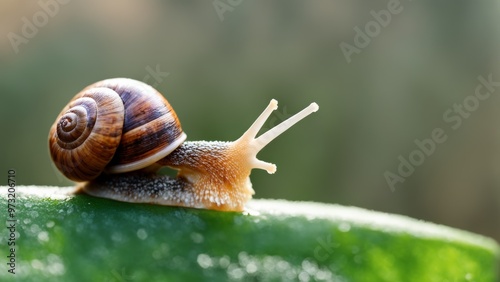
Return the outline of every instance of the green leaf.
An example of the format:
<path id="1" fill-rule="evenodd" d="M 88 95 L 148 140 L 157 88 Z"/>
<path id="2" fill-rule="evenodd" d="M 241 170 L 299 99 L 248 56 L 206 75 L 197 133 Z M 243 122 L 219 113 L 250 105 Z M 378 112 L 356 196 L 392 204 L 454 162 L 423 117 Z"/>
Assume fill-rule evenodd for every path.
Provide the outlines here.
<path id="1" fill-rule="evenodd" d="M 245 213 L 234 213 L 119 202 L 82 195 L 68 195 L 73 188 L 35 187 L 16 187 L 15 210 L 12 214 L 15 221 L 15 274 L 9 273 L 5 254 L 9 255 L 9 228 L 2 230 L 0 241 L 2 260 L 1 281 L 91 281 L 223 281 L 227 280 L 268 281 L 298 280 L 305 281 L 496 281 L 499 255 L 499 247 L 495 241 L 475 234 L 400 216 L 335 205 L 274 200 L 251 200 Z M 1 187 L 1 204 L 0 218 L 9 225 L 7 206 L 7 187 Z"/>

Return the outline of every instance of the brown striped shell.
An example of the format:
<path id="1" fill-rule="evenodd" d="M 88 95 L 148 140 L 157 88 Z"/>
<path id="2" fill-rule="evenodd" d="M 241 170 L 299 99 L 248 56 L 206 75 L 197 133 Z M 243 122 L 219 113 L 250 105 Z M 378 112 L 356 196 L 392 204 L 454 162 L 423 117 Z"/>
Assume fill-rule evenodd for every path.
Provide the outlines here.
<path id="1" fill-rule="evenodd" d="M 157 91 L 145 83 L 131 79 L 117 78 L 100 81 L 89 86 L 75 96 L 62 111 L 51 128 L 49 135 L 49 147 L 52 159 L 59 170 L 68 178 L 75 181 L 86 181 L 94 179 L 104 171 L 108 173 L 120 173 L 132 171 L 148 167 L 166 156 L 185 141 L 186 136 L 174 111 L 166 99 Z"/>

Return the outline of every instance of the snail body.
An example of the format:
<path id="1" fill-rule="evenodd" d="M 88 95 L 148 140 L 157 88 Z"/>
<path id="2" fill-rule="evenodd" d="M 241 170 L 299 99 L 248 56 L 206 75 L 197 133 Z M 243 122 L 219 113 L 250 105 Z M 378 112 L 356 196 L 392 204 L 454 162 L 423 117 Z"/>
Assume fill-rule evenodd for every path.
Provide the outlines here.
<path id="1" fill-rule="evenodd" d="M 116 78 L 101 81 L 88 86 L 75 96 L 63 110 L 51 128 L 49 135 L 49 147 L 52 159 L 59 170 L 69 179 L 83 183 L 79 185 L 81 191 L 94 196 L 128 202 L 180 206 L 230 211 L 241 211 L 254 193 L 249 177 L 253 168 L 263 169 L 273 174 L 276 170 L 276 165 L 256 159 L 257 153 L 278 136 L 304 117 L 318 110 L 318 106 L 314 103 L 282 123 L 256 138 L 257 133 L 271 114 L 277 107 L 277 101 L 273 99 L 265 110 L 242 136 L 233 142 L 211 141 L 185 141 L 186 136 L 174 111 L 168 102 L 161 94 L 145 83 L 130 79 Z M 155 173 L 160 166 L 168 166 L 179 171 L 177 177 L 160 176 Z"/>

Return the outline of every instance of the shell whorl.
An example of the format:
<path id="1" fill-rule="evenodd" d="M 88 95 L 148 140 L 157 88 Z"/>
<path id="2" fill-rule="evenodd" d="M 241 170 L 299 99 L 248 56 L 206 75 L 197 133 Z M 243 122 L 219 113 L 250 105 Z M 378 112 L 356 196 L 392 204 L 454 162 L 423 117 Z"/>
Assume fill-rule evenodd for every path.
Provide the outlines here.
<path id="1" fill-rule="evenodd" d="M 49 139 L 49 147 L 53 161 L 60 171 L 71 180 L 78 181 L 90 180 L 97 177 L 112 159 L 120 142 L 124 118 L 124 108 L 121 99 L 114 91 L 104 88 L 93 88 L 81 92 L 65 107 L 50 130 Z"/>
<path id="2" fill-rule="evenodd" d="M 52 159 L 60 171 L 69 178 L 75 181 L 86 181 L 94 179 L 104 171 L 110 173 L 119 173 L 142 169 L 153 164 L 167 155 L 181 144 L 186 138 L 176 114 L 166 99 L 157 91 L 149 85 L 132 79 L 116 78 L 101 81 L 88 86 L 75 96 L 63 110 L 52 127 L 49 136 L 49 146 Z"/>

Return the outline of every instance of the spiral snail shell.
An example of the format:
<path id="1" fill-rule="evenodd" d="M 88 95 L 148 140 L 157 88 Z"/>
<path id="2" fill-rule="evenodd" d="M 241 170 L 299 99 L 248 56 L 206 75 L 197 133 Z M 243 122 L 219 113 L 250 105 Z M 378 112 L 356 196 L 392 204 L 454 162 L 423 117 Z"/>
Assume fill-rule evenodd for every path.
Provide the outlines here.
<path id="1" fill-rule="evenodd" d="M 132 79 L 118 78 L 97 82 L 87 87 L 77 94 L 62 111 L 50 131 L 49 140 L 51 157 L 58 168 L 65 176 L 74 181 L 86 181 L 94 179 L 101 174 L 104 170 L 109 173 L 120 173 L 138 170 L 153 164 L 167 155 L 180 145 L 186 138 L 176 114 L 171 106 L 163 96 L 149 85 Z"/>
<path id="2" fill-rule="evenodd" d="M 268 131 L 256 137 L 259 131 L 273 111 L 277 109 L 277 101 L 273 99 L 264 111 L 241 137 L 232 142 L 212 141 L 187 141 L 176 114 L 166 99 L 157 91 L 147 84 L 132 79 L 116 78 L 101 81 L 86 87 L 73 98 L 58 116 L 49 133 L 49 148 L 52 159 L 58 169 L 69 179 L 83 183 L 78 186 L 79 190 L 91 195 L 125 202 L 158 204 L 229 211 L 241 211 L 254 193 L 249 177 L 253 168 L 263 169 L 273 174 L 276 170 L 276 165 L 257 159 L 256 154 L 278 136 L 303 118 L 318 110 L 318 105 L 314 103 Z M 161 166 L 168 166 L 179 171 L 176 178 L 158 175 L 154 172 Z"/>

